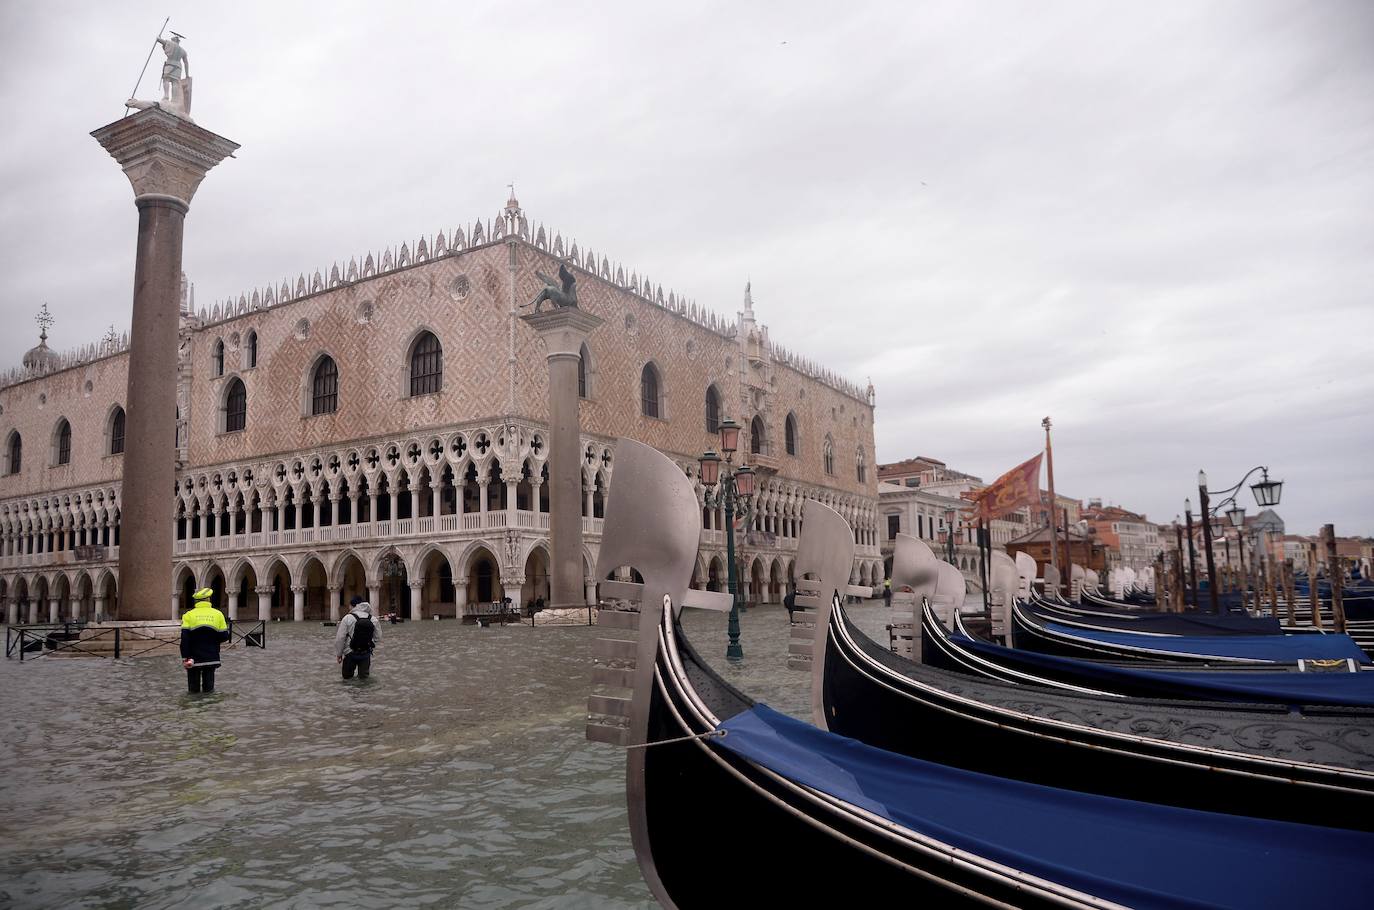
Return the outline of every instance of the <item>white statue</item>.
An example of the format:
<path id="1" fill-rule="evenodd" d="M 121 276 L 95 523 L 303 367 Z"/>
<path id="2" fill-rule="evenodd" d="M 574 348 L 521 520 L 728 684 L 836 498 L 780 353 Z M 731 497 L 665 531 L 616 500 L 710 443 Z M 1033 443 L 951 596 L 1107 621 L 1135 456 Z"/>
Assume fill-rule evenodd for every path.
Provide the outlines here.
<path id="1" fill-rule="evenodd" d="M 189 55 L 180 43 L 182 36 L 173 31 L 170 38 L 157 37 L 156 41 L 161 47 L 166 57 L 160 82 L 163 94 L 161 100 L 151 102 L 132 99 L 126 102 L 126 107 L 139 110 L 156 107 L 190 120 L 191 94 L 192 82 L 189 72 Z"/>

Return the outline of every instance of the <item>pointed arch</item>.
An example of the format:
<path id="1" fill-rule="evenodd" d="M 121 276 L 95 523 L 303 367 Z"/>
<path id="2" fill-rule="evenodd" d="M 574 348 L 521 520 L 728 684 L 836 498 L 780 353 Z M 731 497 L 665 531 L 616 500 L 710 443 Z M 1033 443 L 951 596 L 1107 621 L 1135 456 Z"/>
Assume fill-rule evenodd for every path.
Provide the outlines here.
<path id="1" fill-rule="evenodd" d="M 580 398 L 589 399 L 593 397 L 593 377 L 595 373 L 594 365 L 589 347 L 584 341 L 579 348 L 578 373 L 578 393 Z"/>
<path id="2" fill-rule="evenodd" d="M 72 448 L 72 431 L 70 421 L 63 415 L 57 421 L 54 426 L 52 441 L 52 454 L 50 464 L 54 466 L 70 465 Z"/>
<path id="3" fill-rule="evenodd" d="M 306 387 L 306 407 L 303 412 L 309 416 L 315 416 L 335 413 L 338 409 L 339 385 L 339 374 L 336 362 L 328 353 L 320 352 L 308 373 L 308 381 Z"/>
<path id="4" fill-rule="evenodd" d="M 12 429 L 6 438 L 4 450 L 4 475 L 11 475 L 19 473 L 22 468 L 22 438 L 17 429 Z"/>
<path id="5" fill-rule="evenodd" d="M 641 416 L 659 419 L 665 419 L 665 414 L 662 375 L 657 365 L 652 360 L 645 363 L 641 370 L 640 384 L 641 398 Z"/>
<path id="6" fill-rule="evenodd" d="M 756 413 L 750 421 L 750 430 L 749 434 L 750 452 L 755 455 L 768 455 L 768 445 L 766 425 L 761 416 Z"/>
<path id="7" fill-rule="evenodd" d="M 211 373 L 212 377 L 220 377 L 224 375 L 225 371 L 225 347 L 222 338 L 216 338 L 212 347 L 211 363 L 212 368 Z"/>
<path id="8" fill-rule="evenodd" d="M 785 451 L 788 456 L 797 456 L 799 449 L 799 444 L 798 423 L 795 412 L 789 412 L 786 417 L 784 426 L 785 446 Z"/>
<path id="9" fill-rule="evenodd" d="M 406 358 L 406 389 L 409 397 L 437 393 L 443 390 L 443 348 L 436 334 L 428 329 L 421 329 L 414 337 L 408 347 Z"/>
<path id="10" fill-rule="evenodd" d="M 719 434 L 721 415 L 722 396 L 716 384 L 712 383 L 707 387 L 705 395 L 705 431 L 714 437 Z"/>
<path id="11" fill-rule="evenodd" d="M 241 378 L 234 376 L 224 385 L 219 411 L 219 433 L 241 432 L 246 428 L 247 398 L 246 387 Z"/>

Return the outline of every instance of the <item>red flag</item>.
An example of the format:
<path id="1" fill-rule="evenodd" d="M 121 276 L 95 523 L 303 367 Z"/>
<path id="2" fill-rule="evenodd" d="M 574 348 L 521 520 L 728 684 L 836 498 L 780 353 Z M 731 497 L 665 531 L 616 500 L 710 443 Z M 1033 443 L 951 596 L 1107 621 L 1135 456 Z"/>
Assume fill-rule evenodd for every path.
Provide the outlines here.
<path id="1" fill-rule="evenodd" d="M 988 520 L 1008 513 L 1026 505 L 1039 501 L 1039 475 L 1043 452 L 1005 473 L 992 484 L 972 495 L 972 500 L 981 518 Z"/>

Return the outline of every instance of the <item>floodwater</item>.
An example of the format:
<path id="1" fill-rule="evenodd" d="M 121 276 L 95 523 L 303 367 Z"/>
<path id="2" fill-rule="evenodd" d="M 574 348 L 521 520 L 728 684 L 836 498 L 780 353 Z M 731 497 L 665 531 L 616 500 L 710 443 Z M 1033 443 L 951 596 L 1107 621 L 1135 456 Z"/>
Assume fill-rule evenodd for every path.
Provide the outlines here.
<path id="1" fill-rule="evenodd" d="M 443 621 L 385 626 L 370 681 L 342 682 L 332 655 L 333 628 L 311 623 L 270 625 L 266 650 L 229 650 L 212 695 L 189 696 L 176 659 L 0 661 L 0 906 L 109 908 L 220 907 L 644 907 L 652 904 L 635 862 L 626 825 L 623 750 L 583 739 L 594 628 L 474 627 Z M 725 662 L 725 616 L 687 610 L 687 635 L 724 675 L 751 696 L 802 718 L 809 710 L 808 678 L 785 667 L 788 627 L 782 607 L 751 608 L 741 616 L 744 663 Z M 882 602 L 868 602 L 851 613 L 863 629 L 885 642 Z"/>

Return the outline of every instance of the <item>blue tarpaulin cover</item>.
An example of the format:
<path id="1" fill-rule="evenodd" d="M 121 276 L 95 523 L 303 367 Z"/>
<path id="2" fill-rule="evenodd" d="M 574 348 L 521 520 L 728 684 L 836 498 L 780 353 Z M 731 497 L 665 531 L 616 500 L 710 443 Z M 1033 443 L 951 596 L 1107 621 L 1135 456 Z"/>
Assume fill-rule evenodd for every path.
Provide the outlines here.
<path id="1" fill-rule="evenodd" d="M 1137 694 L 1147 689 L 1162 697 L 1301 705 L 1327 705 L 1361 707 L 1374 707 L 1374 672 L 1333 672 L 1166 670 L 1140 669 L 1006 647 L 956 633 L 950 635 L 950 640 L 1001 665 L 1025 669 L 1041 668 L 1055 678 L 1091 685 L 1096 684 L 1109 691 L 1114 691 L 1113 682 L 1127 681 L 1133 685 L 1126 690 Z"/>
<path id="2" fill-rule="evenodd" d="M 1366 906 L 1374 881 L 1374 834 L 1191 810 L 1068 791 L 956 769 L 877 749 L 790 718 L 760 704 L 720 725 L 729 735 L 715 741 L 719 746 L 797 782 L 860 807 L 913 830 L 976 855 L 1099 898 L 1139 908 Z"/>
<path id="3" fill-rule="evenodd" d="M 1370 659 L 1347 634 L 1318 634 L 1235 636 L 1173 636 L 1166 638 L 1136 635 L 1126 632 L 1088 630 L 1042 620 L 1043 627 L 1057 634 L 1108 644 L 1161 652 L 1174 652 L 1196 656 L 1211 656 L 1293 663 L 1300 659 L 1354 658 L 1358 663 L 1370 664 Z"/>

